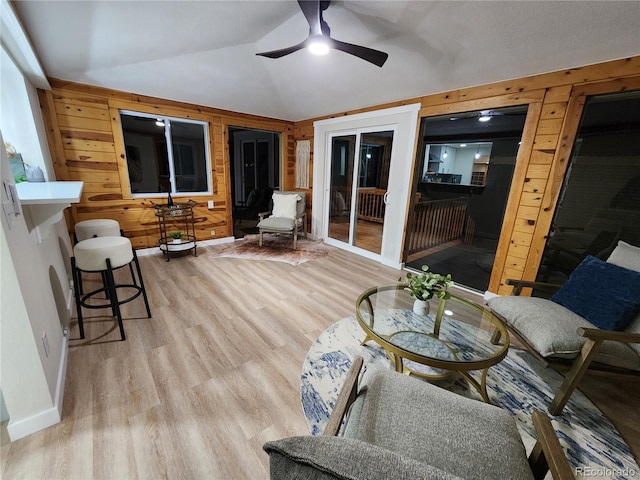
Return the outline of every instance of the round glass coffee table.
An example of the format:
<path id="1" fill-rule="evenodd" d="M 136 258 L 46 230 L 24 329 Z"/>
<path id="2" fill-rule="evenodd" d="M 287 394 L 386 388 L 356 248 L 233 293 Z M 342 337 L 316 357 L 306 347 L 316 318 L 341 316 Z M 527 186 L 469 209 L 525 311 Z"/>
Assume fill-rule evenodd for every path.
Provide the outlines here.
<path id="1" fill-rule="evenodd" d="M 396 371 L 437 380 L 449 377 L 454 372 L 459 373 L 479 392 L 485 402 L 490 403 L 486 388 L 486 379 L 489 368 L 505 358 L 509 345 L 509 335 L 506 327 L 494 314 L 480 305 L 452 294 L 448 299 L 432 298 L 429 303 L 429 313 L 425 315 L 413 313 L 413 298 L 400 284 L 372 287 L 362 293 L 356 303 L 356 318 L 366 335 L 362 344 L 372 340 L 383 347 Z M 500 331 L 505 342 L 497 346 L 491 343 L 492 332 L 496 329 Z M 472 377 L 469 371 L 481 371 L 480 382 Z"/>

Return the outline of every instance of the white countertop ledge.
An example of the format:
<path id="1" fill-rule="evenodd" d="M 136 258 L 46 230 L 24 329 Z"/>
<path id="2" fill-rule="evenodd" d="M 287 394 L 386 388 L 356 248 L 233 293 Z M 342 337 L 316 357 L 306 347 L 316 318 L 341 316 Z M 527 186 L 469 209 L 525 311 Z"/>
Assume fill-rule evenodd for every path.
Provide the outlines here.
<path id="1" fill-rule="evenodd" d="M 23 182 L 16 185 L 18 196 L 22 205 L 64 204 L 79 203 L 83 186 L 83 181 L 54 181 L 52 182 Z"/>

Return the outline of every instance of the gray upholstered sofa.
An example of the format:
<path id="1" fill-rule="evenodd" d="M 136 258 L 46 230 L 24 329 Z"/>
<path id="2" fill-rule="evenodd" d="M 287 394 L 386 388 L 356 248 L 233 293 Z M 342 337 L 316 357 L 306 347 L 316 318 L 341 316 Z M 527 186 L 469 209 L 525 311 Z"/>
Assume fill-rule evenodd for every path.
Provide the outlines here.
<path id="1" fill-rule="evenodd" d="M 270 457 L 271 479 L 453 479 L 464 478 L 477 480 L 502 478 L 515 479 L 543 478 L 548 470 L 546 459 L 553 458 L 551 471 L 555 478 L 574 478 L 547 416 L 536 411 L 534 418 L 539 441 L 528 459 L 513 417 L 500 408 L 454 394 L 423 381 L 388 370 L 371 369 L 365 372 L 359 386 L 357 381 L 362 359 L 356 358 L 332 413 L 324 435 L 291 437 L 265 443 L 264 448 Z M 346 422 L 337 437 L 341 422 L 347 411 Z"/>

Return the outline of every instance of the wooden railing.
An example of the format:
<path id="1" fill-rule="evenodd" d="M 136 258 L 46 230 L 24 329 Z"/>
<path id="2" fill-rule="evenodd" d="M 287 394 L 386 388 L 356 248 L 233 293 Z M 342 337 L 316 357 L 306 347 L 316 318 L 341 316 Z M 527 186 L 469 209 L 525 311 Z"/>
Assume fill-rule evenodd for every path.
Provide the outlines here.
<path id="1" fill-rule="evenodd" d="M 468 243 L 473 235 L 473 223 L 467 212 L 467 199 L 463 197 L 455 199 L 449 199 L 420 202 L 415 205 L 411 226 L 411 232 L 409 240 L 409 255 L 453 240 L 462 239 Z"/>
<path id="2" fill-rule="evenodd" d="M 380 223 L 384 223 L 385 206 L 384 199 L 385 189 L 358 189 L 358 218 L 364 220 Z"/>

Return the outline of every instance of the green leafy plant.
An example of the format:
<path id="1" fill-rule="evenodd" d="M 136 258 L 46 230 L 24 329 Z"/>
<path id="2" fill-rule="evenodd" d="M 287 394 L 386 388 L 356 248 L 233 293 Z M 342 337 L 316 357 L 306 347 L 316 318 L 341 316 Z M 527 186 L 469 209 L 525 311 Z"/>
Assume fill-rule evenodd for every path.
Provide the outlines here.
<path id="1" fill-rule="evenodd" d="M 422 273 L 416 274 L 408 272 L 405 278 L 400 277 L 398 281 L 403 282 L 404 290 L 410 292 L 411 296 L 420 300 L 429 300 L 436 294 L 439 298 L 449 298 L 448 288 L 454 285 L 450 274 L 444 275 L 428 272 L 429 268 L 426 264 L 421 267 Z"/>
<path id="2" fill-rule="evenodd" d="M 176 232 L 170 232 L 168 236 L 174 239 L 178 240 L 182 238 L 182 232 L 178 231 L 174 231 Z"/>

